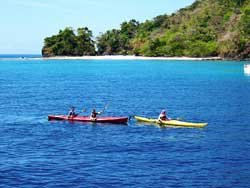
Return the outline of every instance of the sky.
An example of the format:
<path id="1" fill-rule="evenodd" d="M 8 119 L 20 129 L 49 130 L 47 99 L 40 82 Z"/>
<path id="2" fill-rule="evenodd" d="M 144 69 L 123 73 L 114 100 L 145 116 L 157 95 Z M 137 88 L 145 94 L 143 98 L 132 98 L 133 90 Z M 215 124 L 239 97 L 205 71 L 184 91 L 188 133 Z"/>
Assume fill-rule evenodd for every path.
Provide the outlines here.
<path id="1" fill-rule="evenodd" d="M 0 9 L 0 22 L 1 26 L 0 33 L 0 54 L 41 54 L 44 38 L 58 33 L 60 29 L 64 29 L 66 27 L 72 27 L 76 29 L 80 27 L 87 27 L 92 30 L 95 37 L 109 29 L 118 28 L 123 21 L 128 21 L 131 19 L 135 19 L 142 22 L 148 19 L 149 20 L 161 14 L 170 14 L 180 9 L 192 4 L 195 0 L 0 0 L 1 4 Z"/>

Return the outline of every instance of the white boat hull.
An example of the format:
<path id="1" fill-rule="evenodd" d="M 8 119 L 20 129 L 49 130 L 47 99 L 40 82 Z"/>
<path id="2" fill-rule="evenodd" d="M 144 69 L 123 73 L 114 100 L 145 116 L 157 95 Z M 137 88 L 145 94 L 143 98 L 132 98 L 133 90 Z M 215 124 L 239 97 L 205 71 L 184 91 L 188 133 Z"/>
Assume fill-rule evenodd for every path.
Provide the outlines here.
<path id="1" fill-rule="evenodd" d="M 246 74 L 250 74 L 250 64 L 246 64 L 248 65 L 244 65 L 244 73 Z"/>

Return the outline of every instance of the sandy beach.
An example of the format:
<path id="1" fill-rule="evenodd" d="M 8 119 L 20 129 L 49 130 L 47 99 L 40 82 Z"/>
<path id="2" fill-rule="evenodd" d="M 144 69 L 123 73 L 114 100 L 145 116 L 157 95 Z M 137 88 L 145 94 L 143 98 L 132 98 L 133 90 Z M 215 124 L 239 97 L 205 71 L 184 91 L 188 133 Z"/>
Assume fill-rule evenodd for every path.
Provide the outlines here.
<path id="1" fill-rule="evenodd" d="M 113 56 L 60 56 L 48 57 L 44 57 L 41 59 L 48 60 L 199 60 L 197 61 L 206 60 L 222 60 L 222 58 L 220 57 L 203 57 L 199 58 L 191 57 L 152 57 L 134 56 L 124 56 L 117 55 Z"/>

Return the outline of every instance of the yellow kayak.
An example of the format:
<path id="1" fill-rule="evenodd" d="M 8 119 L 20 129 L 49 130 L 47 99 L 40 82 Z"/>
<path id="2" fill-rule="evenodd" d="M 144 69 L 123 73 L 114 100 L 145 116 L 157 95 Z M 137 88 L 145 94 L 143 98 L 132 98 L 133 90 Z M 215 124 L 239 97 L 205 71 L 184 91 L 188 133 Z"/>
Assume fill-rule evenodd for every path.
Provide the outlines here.
<path id="1" fill-rule="evenodd" d="M 165 127 L 165 126 L 169 125 L 170 126 L 177 126 L 186 127 L 201 128 L 207 126 L 207 123 L 199 123 L 185 122 L 177 120 L 160 121 L 157 119 L 147 118 L 138 116 L 134 116 L 134 117 L 137 121 L 149 123 L 155 123 Z"/>

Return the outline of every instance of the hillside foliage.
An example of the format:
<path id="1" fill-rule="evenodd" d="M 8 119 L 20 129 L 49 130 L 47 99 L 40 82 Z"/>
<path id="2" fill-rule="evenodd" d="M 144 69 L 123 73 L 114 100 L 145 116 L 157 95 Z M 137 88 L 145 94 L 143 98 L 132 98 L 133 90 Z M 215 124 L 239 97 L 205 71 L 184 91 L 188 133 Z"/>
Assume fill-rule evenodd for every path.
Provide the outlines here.
<path id="1" fill-rule="evenodd" d="M 76 56 L 91 55 L 95 55 L 96 53 L 95 49 L 94 42 L 92 39 L 92 31 L 91 31 L 86 27 L 77 29 L 77 35 L 72 28 L 68 27 L 63 30 L 60 30 L 58 34 L 44 39 L 44 46 L 42 50 L 42 55 L 46 57 L 53 56 Z"/>
<path id="2" fill-rule="evenodd" d="M 220 56 L 224 58 L 237 59 L 250 59 L 250 0 L 196 0 L 193 4 L 170 15 L 160 15 L 150 20 L 140 23 L 134 19 L 122 23 L 119 29 L 112 29 L 107 31 L 96 38 L 96 52 L 94 52 L 92 37 L 92 32 L 87 29 L 88 36 L 88 40 L 81 40 L 85 37 L 74 37 L 74 32 L 67 28 L 59 33 L 58 37 L 53 36 L 45 39 L 45 46 L 43 52 L 48 52 L 54 55 L 59 54 L 80 55 L 91 55 L 95 54 L 102 55 L 131 55 L 150 56 L 154 57 L 159 56 L 177 56 L 200 57 Z M 78 43 L 81 43 L 80 48 Z"/>

